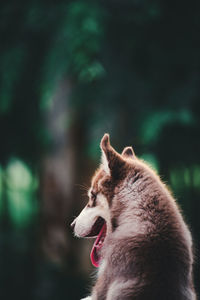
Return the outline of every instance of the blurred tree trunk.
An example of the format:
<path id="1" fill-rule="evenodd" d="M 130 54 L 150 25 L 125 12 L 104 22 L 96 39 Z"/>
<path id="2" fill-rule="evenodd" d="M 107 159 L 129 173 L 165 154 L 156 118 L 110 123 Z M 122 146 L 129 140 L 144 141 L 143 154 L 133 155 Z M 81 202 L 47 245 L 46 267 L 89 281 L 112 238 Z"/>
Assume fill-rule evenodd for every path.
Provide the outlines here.
<path id="1" fill-rule="evenodd" d="M 72 117 L 69 107 L 69 95 L 71 90 L 71 86 L 70 82 L 66 80 L 61 82 L 57 88 L 52 99 L 51 106 L 46 113 L 46 126 L 52 140 L 52 145 L 48 154 L 43 158 L 41 174 L 41 195 L 42 203 L 41 208 L 42 232 L 42 248 L 46 256 L 52 261 L 57 263 L 61 263 L 70 249 L 69 236 L 68 238 L 66 227 L 70 225 L 65 223 L 68 218 L 71 210 L 73 195 L 74 178 L 75 174 L 74 169 L 75 165 L 74 144 L 72 139 L 70 121 Z"/>

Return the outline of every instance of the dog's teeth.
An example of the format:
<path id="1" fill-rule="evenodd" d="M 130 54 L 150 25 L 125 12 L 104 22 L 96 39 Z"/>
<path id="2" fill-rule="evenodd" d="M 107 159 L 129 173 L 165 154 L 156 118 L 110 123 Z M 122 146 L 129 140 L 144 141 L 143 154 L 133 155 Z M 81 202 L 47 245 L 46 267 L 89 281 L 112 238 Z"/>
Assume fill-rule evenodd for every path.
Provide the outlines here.
<path id="1" fill-rule="evenodd" d="M 104 243 L 103 242 L 101 239 L 99 242 L 99 246 L 100 246 Z"/>

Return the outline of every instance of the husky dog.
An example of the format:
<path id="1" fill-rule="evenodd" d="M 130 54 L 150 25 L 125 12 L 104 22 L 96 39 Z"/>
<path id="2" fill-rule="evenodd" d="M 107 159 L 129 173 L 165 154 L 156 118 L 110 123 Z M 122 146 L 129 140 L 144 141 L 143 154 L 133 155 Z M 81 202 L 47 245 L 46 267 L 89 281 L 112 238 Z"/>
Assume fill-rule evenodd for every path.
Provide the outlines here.
<path id="1" fill-rule="evenodd" d="M 90 296 L 83 299 L 92 300 L 195 300 L 196 298 L 193 286 L 192 269 L 193 260 L 191 235 L 178 207 L 170 192 L 151 168 L 135 156 L 132 147 L 126 147 L 121 154 L 117 153 L 110 144 L 109 135 L 105 134 L 101 140 L 102 162 L 92 179 L 91 187 L 88 192 L 89 202 L 72 224 L 76 237 L 96 237 L 90 256 L 93 265 L 99 267 L 97 275 L 97 281 Z"/>

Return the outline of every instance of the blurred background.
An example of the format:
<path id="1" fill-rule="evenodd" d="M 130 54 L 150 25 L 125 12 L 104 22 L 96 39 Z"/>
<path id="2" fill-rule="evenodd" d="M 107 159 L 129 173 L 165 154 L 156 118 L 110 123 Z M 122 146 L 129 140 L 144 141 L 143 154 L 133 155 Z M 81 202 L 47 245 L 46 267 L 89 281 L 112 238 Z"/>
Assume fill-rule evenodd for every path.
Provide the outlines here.
<path id="1" fill-rule="evenodd" d="M 91 284 L 91 274 L 94 270 L 89 259 L 91 243 L 86 240 L 79 240 L 74 238 L 69 225 L 86 203 L 86 187 L 90 185 L 90 178 L 100 160 L 99 142 L 104 132 L 110 132 L 112 145 L 120 152 L 124 146 L 132 145 L 137 155 L 150 163 L 159 173 L 172 190 L 180 205 L 193 234 L 196 254 L 195 273 L 196 288 L 199 292 L 198 281 L 200 277 L 199 257 L 200 227 L 200 28 L 200 2 L 193 0 L 189 1 L 172 0 L 80 0 L 76 1 L 62 0 L 53 1 L 49 0 L 1 0 L 0 7 L 0 210 L 0 293 L 1 299 L 39 300 L 78 299 L 88 294 Z"/>

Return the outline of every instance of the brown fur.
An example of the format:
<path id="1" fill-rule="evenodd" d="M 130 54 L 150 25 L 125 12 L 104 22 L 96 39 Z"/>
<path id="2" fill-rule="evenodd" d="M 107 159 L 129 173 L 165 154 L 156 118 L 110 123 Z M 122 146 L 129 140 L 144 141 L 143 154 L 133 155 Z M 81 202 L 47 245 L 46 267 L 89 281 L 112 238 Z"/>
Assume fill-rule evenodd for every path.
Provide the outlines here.
<path id="1" fill-rule="evenodd" d="M 92 179 L 92 190 L 98 195 L 99 193 L 104 195 L 109 203 L 111 228 L 107 235 L 101 252 L 102 258 L 102 265 L 99 272 L 97 281 L 94 287 L 91 300 L 195 300 L 196 296 L 193 288 L 192 269 L 193 260 L 191 235 L 184 221 L 180 211 L 174 199 L 169 191 L 156 174 L 150 167 L 136 157 L 131 147 L 126 147 L 121 155 L 114 150 L 110 144 L 108 135 L 104 135 L 100 145 L 107 160 L 110 174 L 106 172 L 104 166 L 101 166 Z"/>

